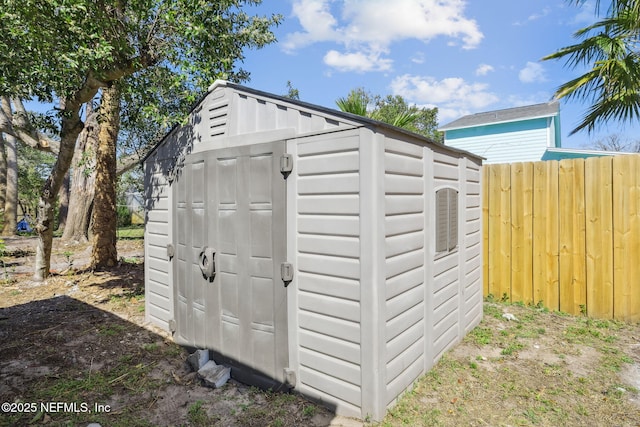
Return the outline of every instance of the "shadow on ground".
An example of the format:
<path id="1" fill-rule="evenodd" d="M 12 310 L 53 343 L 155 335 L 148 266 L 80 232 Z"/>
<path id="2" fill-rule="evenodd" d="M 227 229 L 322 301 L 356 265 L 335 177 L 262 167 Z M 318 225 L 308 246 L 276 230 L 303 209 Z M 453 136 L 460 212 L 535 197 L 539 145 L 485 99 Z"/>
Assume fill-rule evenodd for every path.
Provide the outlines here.
<path id="1" fill-rule="evenodd" d="M 104 426 L 255 426 L 276 425 L 317 426 L 328 425 L 333 417 L 330 412 L 295 395 L 262 391 L 231 381 L 218 390 L 203 387 L 185 363 L 187 352 L 165 336 L 140 325 L 144 315 L 144 296 L 141 284 L 142 265 L 122 265 L 115 273 L 84 273 L 67 276 L 55 276 L 41 284 L 15 281 L 0 285 L 0 345 L 0 402 L 9 402 L 0 418 L 0 426 L 31 425 L 82 426 L 94 421 Z"/>

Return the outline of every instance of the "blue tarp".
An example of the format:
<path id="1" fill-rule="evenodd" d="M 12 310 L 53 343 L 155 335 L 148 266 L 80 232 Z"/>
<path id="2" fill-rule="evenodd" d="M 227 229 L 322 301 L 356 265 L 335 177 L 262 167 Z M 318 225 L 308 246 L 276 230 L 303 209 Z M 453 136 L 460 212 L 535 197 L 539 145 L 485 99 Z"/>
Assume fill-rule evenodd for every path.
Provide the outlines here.
<path id="1" fill-rule="evenodd" d="M 25 218 L 22 219 L 22 220 L 18 222 L 17 227 L 17 231 L 20 232 L 30 232 L 33 230 L 32 229 L 29 224 Z"/>

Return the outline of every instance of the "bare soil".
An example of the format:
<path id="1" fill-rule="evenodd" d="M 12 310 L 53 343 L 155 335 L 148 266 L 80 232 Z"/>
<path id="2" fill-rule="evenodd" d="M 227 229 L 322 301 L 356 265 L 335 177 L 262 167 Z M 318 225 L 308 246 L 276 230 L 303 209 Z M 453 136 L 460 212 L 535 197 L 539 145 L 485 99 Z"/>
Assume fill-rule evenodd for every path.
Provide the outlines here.
<path id="1" fill-rule="evenodd" d="M 9 255 L 4 257 L 6 267 L 0 287 L 0 403 L 10 403 L 8 410 L 0 411 L 0 426 L 46 425 L 51 426 L 85 426 L 92 422 L 107 426 L 312 426 L 340 425 L 330 412 L 295 395 L 261 391 L 231 380 L 219 390 L 202 386 L 186 362 L 187 351 L 174 344 L 166 334 L 147 325 L 144 316 L 143 245 L 142 240 L 122 240 L 117 243 L 121 264 L 111 271 L 95 272 L 82 270 L 89 263 L 90 247 L 86 244 L 66 244 L 55 238 L 52 260 L 52 275 L 43 283 L 32 282 L 34 238 L 13 238 L 5 240 Z M 42 411 L 41 403 L 55 404 L 51 411 Z M 68 406 L 55 407 L 59 402 Z"/>
<path id="2" fill-rule="evenodd" d="M 290 426 L 363 425 L 357 421 L 336 417 L 331 412 L 296 395 L 261 391 L 231 380 L 219 390 L 203 387 L 186 363 L 187 351 L 174 344 L 170 337 L 144 323 L 143 241 L 139 240 L 119 240 L 118 248 L 121 264 L 111 271 L 93 272 L 84 270 L 91 252 L 88 244 L 67 244 L 55 239 L 51 278 L 41 283 L 31 281 L 34 240 L 29 238 L 6 239 L 8 251 L 0 279 L 0 402 L 12 405 L 0 413 L 0 426 L 85 426 L 93 422 L 106 426 Z M 640 426 L 640 325 L 611 321 L 600 321 L 548 312 L 541 308 L 486 302 L 484 321 L 457 346 L 445 354 L 437 365 L 405 394 L 380 425 L 385 426 L 514 426 L 518 425 L 565 426 Z M 513 314 L 518 320 L 506 320 L 504 313 Z M 45 411 L 41 404 L 54 404 Z"/>

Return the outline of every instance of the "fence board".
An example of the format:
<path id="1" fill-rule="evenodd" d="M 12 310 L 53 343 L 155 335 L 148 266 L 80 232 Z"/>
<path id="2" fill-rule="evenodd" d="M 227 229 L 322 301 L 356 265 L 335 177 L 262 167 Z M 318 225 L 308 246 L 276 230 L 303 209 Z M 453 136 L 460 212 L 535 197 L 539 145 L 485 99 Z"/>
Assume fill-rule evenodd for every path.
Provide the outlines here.
<path id="1" fill-rule="evenodd" d="M 536 303 L 542 302 L 545 306 L 553 310 L 559 310 L 558 264 L 558 161 L 548 161 L 534 163 L 533 213 L 533 296 Z"/>
<path id="2" fill-rule="evenodd" d="M 559 162 L 559 250 L 560 311 L 578 315 L 586 309 L 586 263 L 585 240 L 585 208 L 584 159 L 572 159 Z"/>
<path id="3" fill-rule="evenodd" d="M 613 253 L 612 218 L 612 183 L 611 158 L 588 158 L 585 163 L 585 185 L 587 189 L 585 201 L 586 222 L 589 224 L 586 228 L 587 308 L 587 314 L 594 317 L 611 318 L 613 314 Z"/>
<path id="4" fill-rule="evenodd" d="M 619 156 L 613 158 L 613 215 L 614 233 L 613 237 L 614 283 L 614 317 L 634 321 L 640 321 L 640 237 L 640 184 L 640 156 Z"/>
<path id="5" fill-rule="evenodd" d="M 485 293 L 500 298 L 505 294 L 513 301 L 542 303 L 548 308 L 576 314 L 585 313 L 593 317 L 640 321 L 640 154 L 624 156 L 501 165 L 488 165 L 483 167 L 483 190 L 482 194 L 484 237 L 483 242 Z"/>
<path id="6" fill-rule="evenodd" d="M 511 221 L 512 229 L 511 252 L 512 259 L 511 266 L 511 301 L 523 301 L 528 304 L 533 302 L 533 232 L 533 163 L 516 163 L 511 165 Z"/>
<path id="7" fill-rule="evenodd" d="M 511 293 L 511 228 L 510 195 L 511 191 L 510 182 L 510 169 L 508 163 L 491 168 L 489 178 L 492 183 L 489 190 L 489 257 L 488 261 L 489 277 L 489 292 L 500 299 L 505 293 L 508 297 Z"/>

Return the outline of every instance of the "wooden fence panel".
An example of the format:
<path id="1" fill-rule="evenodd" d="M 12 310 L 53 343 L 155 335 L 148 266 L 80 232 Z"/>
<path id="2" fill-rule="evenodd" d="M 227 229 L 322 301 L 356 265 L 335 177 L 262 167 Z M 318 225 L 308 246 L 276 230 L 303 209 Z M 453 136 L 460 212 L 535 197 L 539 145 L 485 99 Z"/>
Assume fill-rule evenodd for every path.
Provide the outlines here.
<path id="1" fill-rule="evenodd" d="M 635 321 L 640 321 L 640 237 L 640 185 L 640 156 L 618 156 L 613 158 L 613 213 L 614 233 L 613 237 L 614 263 L 614 317 Z"/>
<path id="2" fill-rule="evenodd" d="M 501 299 L 506 293 L 510 300 L 528 303 L 541 303 L 551 309 L 576 314 L 585 313 L 593 317 L 640 321 L 640 154 L 623 156 L 527 163 L 488 165 L 483 167 L 483 216 L 484 293 Z"/>
<path id="3" fill-rule="evenodd" d="M 533 218 L 533 297 L 536 303 L 541 303 L 553 310 L 559 310 L 558 259 L 558 161 L 548 161 L 534 163 Z"/>
<path id="4" fill-rule="evenodd" d="M 584 159 L 572 159 L 559 161 L 559 271 L 560 295 L 560 310 L 575 315 L 582 313 L 586 308 L 586 264 L 585 231 L 585 206 Z"/>
<path id="5" fill-rule="evenodd" d="M 487 261 L 489 272 L 489 293 L 501 298 L 504 294 L 511 295 L 511 229 L 510 196 L 511 192 L 510 181 L 510 169 L 508 164 L 490 168 L 489 179 L 492 183 L 489 189 L 489 228 L 491 235 L 489 242 L 489 256 Z"/>
<path id="6" fill-rule="evenodd" d="M 528 304 L 533 302 L 533 185 L 533 163 L 514 163 L 511 168 L 511 213 L 512 229 L 511 252 L 512 259 L 511 266 L 511 300 L 524 302 Z"/>
<path id="7" fill-rule="evenodd" d="M 611 169 L 612 161 L 610 157 L 594 158 L 585 159 L 585 185 L 587 189 L 585 196 L 586 227 L 587 315 L 602 318 L 613 318 L 613 241 L 612 218 L 612 190 Z"/>

